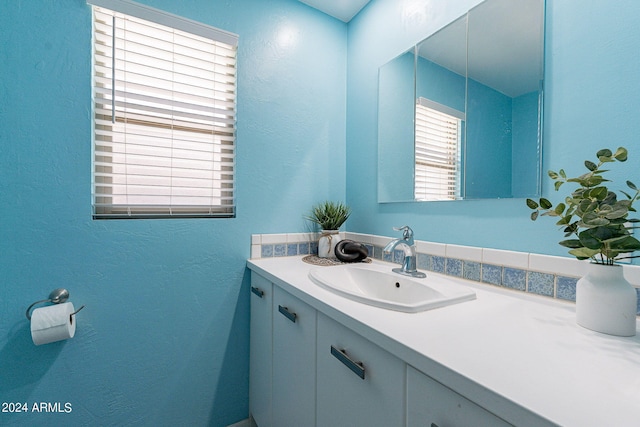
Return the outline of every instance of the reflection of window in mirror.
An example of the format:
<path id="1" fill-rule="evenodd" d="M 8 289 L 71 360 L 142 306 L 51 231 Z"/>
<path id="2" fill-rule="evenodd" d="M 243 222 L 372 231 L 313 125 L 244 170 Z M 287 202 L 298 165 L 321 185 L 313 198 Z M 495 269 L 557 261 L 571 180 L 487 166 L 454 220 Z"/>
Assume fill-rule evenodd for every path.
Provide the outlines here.
<path id="1" fill-rule="evenodd" d="M 465 118 L 464 113 L 419 96 L 417 100 L 415 114 L 415 200 L 422 201 L 449 200 L 456 200 L 461 198 L 461 138 Z"/>

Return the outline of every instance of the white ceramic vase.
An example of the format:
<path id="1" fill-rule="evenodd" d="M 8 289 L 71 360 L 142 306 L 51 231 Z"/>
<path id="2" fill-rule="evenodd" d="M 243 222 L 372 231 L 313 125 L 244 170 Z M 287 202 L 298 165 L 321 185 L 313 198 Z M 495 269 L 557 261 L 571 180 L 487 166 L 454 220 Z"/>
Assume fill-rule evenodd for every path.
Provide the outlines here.
<path id="1" fill-rule="evenodd" d="M 330 258 L 335 259 L 335 247 L 337 243 L 341 240 L 339 234 L 339 230 L 322 230 L 321 235 L 319 239 L 318 246 L 318 257 L 323 258 Z"/>
<path id="2" fill-rule="evenodd" d="M 623 336 L 635 336 L 636 329 L 637 294 L 635 288 L 624 278 L 622 266 L 615 266 L 592 263 L 587 266 L 587 274 L 576 282 L 576 320 L 579 325 L 592 330 L 610 335 Z"/>

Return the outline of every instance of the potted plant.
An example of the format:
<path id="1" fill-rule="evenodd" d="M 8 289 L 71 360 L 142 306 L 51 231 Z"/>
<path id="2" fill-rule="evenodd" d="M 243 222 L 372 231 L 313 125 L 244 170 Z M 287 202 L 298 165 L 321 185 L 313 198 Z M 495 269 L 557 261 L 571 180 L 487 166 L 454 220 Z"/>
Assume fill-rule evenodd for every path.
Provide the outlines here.
<path id="1" fill-rule="evenodd" d="M 580 260 L 591 259 L 586 275 L 578 280 L 576 288 L 576 319 L 578 324 L 593 330 L 614 335 L 631 336 L 636 334 L 637 295 L 634 288 L 624 279 L 622 268 L 616 264 L 617 260 L 635 257 L 629 254 L 640 249 L 640 241 L 631 235 L 635 224 L 640 220 L 628 217 L 631 212 L 636 212 L 633 205 L 640 195 L 640 191 L 632 181 L 625 182 L 631 192 L 619 191 L 624 196 L 622 200 L 604 184 L 610 181 L 603 176 L 608 170 L 602 168 L 605 164 L 627 161 L 628 150 L 621 146 L 615 153 L 608 149 L 602 149 L 596 153 L 598 164 L 588 160 L 584 162 L 587 172 L 575 178 L 568 178 L 564 170 L 547 172 L 557 191 L 566 183 L 577 184 L 577 188 L 560 203 L 554 206 L 547 198 L 540 198 L 538 203 L 530 198 L 526 200 L 527 206 L 532 209 L 531 219 L 536 220 L 540 215 L 560 218 L 556 224 L 564 229 L 565 237 L 559 244 L 570 249 L 568 253 Z"/>
<path id="2" fill-rule="evenodd" d="M 318 256 L 324 258 L 335 258 L 334 250 L 336 245 L 340 240 L 338 232 L 339 227 L 347 220 L 351 212 L 351 208 L 340 202 L 325 201 L 314 206 L 310 215 L 306 218 L 319 226 L 321 230 L 321 235 L 318 244 Z"/>

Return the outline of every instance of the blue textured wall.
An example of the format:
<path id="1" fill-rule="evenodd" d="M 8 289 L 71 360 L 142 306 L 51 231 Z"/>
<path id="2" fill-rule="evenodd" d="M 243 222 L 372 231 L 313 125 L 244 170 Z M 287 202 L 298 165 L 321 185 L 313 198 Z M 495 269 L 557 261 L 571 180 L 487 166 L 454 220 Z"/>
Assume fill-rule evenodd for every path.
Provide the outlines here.
<path id="1" fill-rule="evenodd" d="M 512 193 L 521 197 L 531 197 L 535 195 L 537 190 L 537 177 L 539 173 L 538 168 L 534 159 L 538 158 L 539 147 L 538 138 L 538 101 L 539 95 L 537 91 L 513 98 L 512 125 L 513 136 L 512 143 Z"/>
<path id="2" fill-rule="evenodd" d="M 465 172 L 465 197 L 471 199 L 493 197 L 510 197 L 512 193 L 511 189 L 512 139 L 512 99 L 497 91 L 472 79 L 468 79 L 467 92 L 467 117 L 466 130 L 467 134 Z"/>
<path id="3" fill-rule="evenodd" d="M 392 225 L 413 225 L 417 239 L 563 255 L 564 250 L 555 244 L 562 236 L 551 223 L 531 223 L 522 200 L 378 204 L 376 187 L 377 145 L 377 68 L 475 4 L 480 0 L 374 0 L 348 27 L 293 0 L 191 0 L 145 0 L 148 4 L 240 34 L 238 142 L 238 218 L 227 220 L 155 220 L 94 222 L 90 218 L 90 13 L 83 0 L 3 1 L 0 10 L 0 267 L 0 402 L 71 402 L 72 414 L 0 414 L 0 425 L 226 425 L 246 417 L 248 410 L 248 279 L 245 269 L 250 234 L 306 230 L 302 216 L 315 201 L 345 197 L 354 209 L 348 230 L 390 235 Z M 611 176 L 639 181 L 640 55 L 636 55 L 639 37 L 640 1 L 548 0 L 544 169 L 565 168 L 571 175 L 582 172 L 581 161 L 605 146 L 626 145 L 631 151 L 630 161 Z M 74 340 L 36 348 L 31 344 L 24 309 L 59 285 L 69 287 L 74 303 L 88 305 L 78 316 L 79 329 Z M 545 179 L 544 194 L 560 199 Z"/>
<path id="4" fill-rule="evenodd" d="M 237 165 L 237 219 L 91 221 L 91 13 L 84 0 L 11 0 L 0 6 L 0 402 L 59 402 L 72 404 L 72 413 L 0 414 L 0 425 L 160 425 L 225 426 L 248 417 L 248 277 L 244 261 L 249 257 L 251 233 L 304 231 L 303 217 L 314 203 L 326 199 L 345 200 L 346 25 L 293 0 L 193 0 L 185 2 L 145 0 L 147 4 L 239 34 Z M 24 313 L 27 306 L 61 285 L 69 289 L 74 304 L 87 306 L 78 316 L 78 331 L 74 340 L 34 347 Z"/>
<path id="5" fill-rule="evenodd" d="M 380 68 L 379 75 L 378 93 L 381 100 L 378 110 L 378 131 L 383 141 L 392 141 L 387 144 L 381 144 L 378 148 L 378 157 L 380 161 L 380 173 L 378 177 L 378 192 L 380 201 L 399 200 L 411 200 L 415 198 L 413 185 L 398 186 L 397 182 L 413 183 L 414 179 L 414 124 L 415 86 L 414 82 L 415 58 L 412 50 L 395 58 Z"/>
<path id="6" fill-rule="evenodd" d="M 464 12 L 478 1 L 447 2 L 435 0 L 375 0 L 349 24 L 349 41 L 347 147 L 347 200 L 354 210 L 348 229 L 371 234 L 393 235 L 392 226 L 412 225 L 417 239 L 448 243 L 561 255 L 567 254 L 557 243 L 564 236 L 548 217 L 531 222 L 523 199 L 381 204 L 376 203 L 376 188 L 372 179 L 377 173 L 375 110 L 377 103 L 376 79 L 378 67 Z M 546 175 L 546 170 L 564 168 L 573 176 L 584 173 L 583 159 L 594 159 L 596 151 L 604 147 L 626 146 L 630 151 L 630 161 L 616 166 L 610 176 L 624 189 L 623 179 L 640 182 L 640 147 L 638 114 L 640 107 L 640 58 L 638 54 L 640 2 L 629 0 L 612 3 L 605 0 L 547 0 L 545 112 L 543 167 L 543 193 L 554 201 L 564 200 L 565 193 L 556 193 Z"/>

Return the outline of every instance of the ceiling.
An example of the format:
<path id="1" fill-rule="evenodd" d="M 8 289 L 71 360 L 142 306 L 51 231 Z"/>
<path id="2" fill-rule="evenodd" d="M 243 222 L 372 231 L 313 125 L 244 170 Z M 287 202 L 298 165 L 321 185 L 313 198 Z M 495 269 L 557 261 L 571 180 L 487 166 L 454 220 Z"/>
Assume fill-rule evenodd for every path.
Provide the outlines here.
<path id="1" fill-rule="evenodd" d="M 340 20 L 345 22 L 349 22 L 364 6 L 370 2 L 370 0 L 299 0 L 299 1 Z"/>

